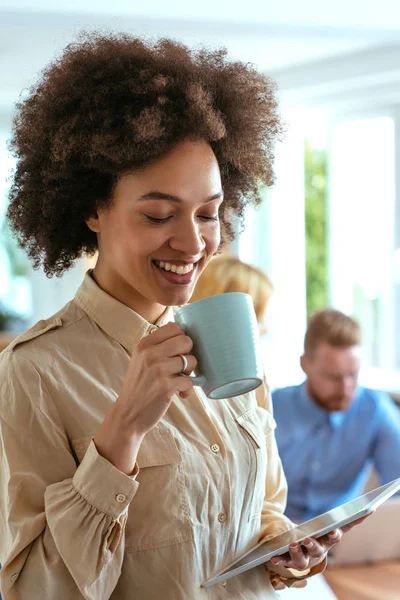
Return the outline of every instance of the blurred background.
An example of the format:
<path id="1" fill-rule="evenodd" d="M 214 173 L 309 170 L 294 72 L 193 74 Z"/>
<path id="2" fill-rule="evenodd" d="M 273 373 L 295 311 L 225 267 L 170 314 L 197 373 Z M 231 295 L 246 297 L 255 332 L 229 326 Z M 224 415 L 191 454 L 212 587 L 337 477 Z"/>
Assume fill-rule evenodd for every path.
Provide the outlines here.
<path id="1" fill-rule="evenodd" d="M 251 62 L 277 80 L 282 113 L 287 125 L 287 135 L 276 151 L 276 186 L 265 191 L 265 201 L 261 209 L 248 211 L 246 228 L 230 251 L 265 271 L 274 282 L 275 292 L 269 309 L 269 332 L 264 345 L 266 370 L 272 387 L 302 382 L 299 360 L 308 313 L 328 305 L 358 317 L 365 337 L 361 383 L 396 393 L 400 390 L 400 183 L 397 165 L 400 148 L 400 6 L 397 0 L 374 2 L 340 0 L 330 3 L 315 0 L 270 2 L 250 0 L 243 2 L 207 0 L 193 4 L 186 1 L 136 3 L 126 0 L 103 1 L 51 0 L 1 0 L 0 11 L 0 325 L 4 338 L 52 314 L 73 296 L 89 263 L 83 259 L 61 279 L 47 279 L 41 271 L 33 271 L 5 226 L 8 180 L 14 164 L 5 144 L 10 135 L 15 104 L 36 79 L 41 69 L 82 30 L 122 30 L 138 35 L 175 37 L 190 45 L 226 46 L 232 58 Z"/>

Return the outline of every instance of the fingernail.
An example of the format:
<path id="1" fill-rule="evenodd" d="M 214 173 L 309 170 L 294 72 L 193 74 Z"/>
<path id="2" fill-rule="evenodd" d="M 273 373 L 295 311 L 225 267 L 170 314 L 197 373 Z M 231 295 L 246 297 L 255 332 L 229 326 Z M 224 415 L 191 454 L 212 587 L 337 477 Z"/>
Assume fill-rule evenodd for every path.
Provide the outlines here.
<path id="1" fill-rule="evenodd" d="M 273 558 L 271 562 L 276 565 L 278 565 L 283 564 L 283 560 L 279 559 Z"/>
<path id="2" fill-rule="evenodd" d="M 314 542 L 312 541 L 308 541 L 307 544 L 304 540 L 303 545 L 307 548 L 312 548 L 314 546 Z"/>
<path id="3" fill-rule="evenodd" d="M 296 543 L 292 544 L 290 544 L 290 549 L 297 551 L 299 550 L 299 545 Z"/>

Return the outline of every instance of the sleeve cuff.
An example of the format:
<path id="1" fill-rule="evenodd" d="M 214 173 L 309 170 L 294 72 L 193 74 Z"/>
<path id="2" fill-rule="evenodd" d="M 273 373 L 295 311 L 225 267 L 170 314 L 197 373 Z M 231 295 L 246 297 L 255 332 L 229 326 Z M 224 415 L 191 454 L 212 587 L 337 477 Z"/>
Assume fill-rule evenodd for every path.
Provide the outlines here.
<path id="1" fill-rule="evenodd" d="M 274 577 L 270 577 L 271 581 L 279 579 L 286 587 L 299 587 L 299 583 L 310 577 L 323 572 L 325 570 L 327 563 L 327 558 L 325 557 L 323 561 L 311 568 L 304 571 L 298 571 L 275 565 L 269 561 L 265 564 L 265 568 L 276 576 Z"/>
<path id="2" fill-rule="evenodd" d="M 126 510 L 137 491 L 139 484 L 135 479 L 139 471 L 137 464 L 131 476 L 126 475 L 113 466 L 110 462 L 99 454 L 93 440 L 92 440 L 81 463 L 74 475 L 72 482 L 75 488 L 87 502 L 100 511 L 116 519 Z"/>

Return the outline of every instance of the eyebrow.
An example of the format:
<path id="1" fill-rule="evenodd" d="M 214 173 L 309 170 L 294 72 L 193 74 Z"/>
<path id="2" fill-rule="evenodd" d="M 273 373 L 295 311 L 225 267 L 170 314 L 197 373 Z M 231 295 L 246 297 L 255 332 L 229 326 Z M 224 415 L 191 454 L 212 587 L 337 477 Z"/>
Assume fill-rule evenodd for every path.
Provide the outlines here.
<path id="1" fill-rule="evenodd" d="M 183 199 L 177 196 L 165 193 L 158 191 L 151 191 L 143 195 L 138 198 L 139 201 L 146 200 L 164 200 L 177 203 L 183 203 L 184 201 Z M 220 198 L 223 198 L 223 192 L 221 189 L 219 192 L 202 201 L 203 203 L 207 203 Z"/>

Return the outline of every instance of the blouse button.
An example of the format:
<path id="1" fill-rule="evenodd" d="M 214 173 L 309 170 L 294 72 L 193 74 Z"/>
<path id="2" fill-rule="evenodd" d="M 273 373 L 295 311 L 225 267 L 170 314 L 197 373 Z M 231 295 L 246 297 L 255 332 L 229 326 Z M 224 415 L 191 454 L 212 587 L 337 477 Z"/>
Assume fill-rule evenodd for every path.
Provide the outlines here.
<path id="1" fill-rule="evenodd" d="M 116 498 L 117 502 L 122 503 L 124 503 L 126 500 L 126 495 L 121 493 L 116 496 Z"/>
<path id="2" fill-rule="evenodd" d="M 14 582 L 16 581 L 19 575 L 18 573 L 14 573 L 11 578 L 11 581 Z"/>
<path id="3" fill-rule="evenodd" d="M 219 445 L 217 444 L 212 444 L 210 448 L 213 453 L 218 453 L 220 449 Z"/>
<path id="4" fill-rule="evenodd" d="M 220 513 L 218 516 L 218 521 L 222 523 L 225 522 L 226 518 L 227 518 L 225 513 Z"/>
<path id="5" fill-rule="evenodd" d="M 222 581 L 221 584 L 222 587 L 226 587 L 227 586 L 227 582 L 226 581 Z"/>

